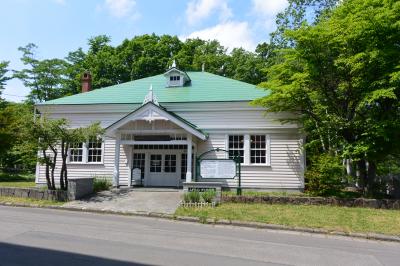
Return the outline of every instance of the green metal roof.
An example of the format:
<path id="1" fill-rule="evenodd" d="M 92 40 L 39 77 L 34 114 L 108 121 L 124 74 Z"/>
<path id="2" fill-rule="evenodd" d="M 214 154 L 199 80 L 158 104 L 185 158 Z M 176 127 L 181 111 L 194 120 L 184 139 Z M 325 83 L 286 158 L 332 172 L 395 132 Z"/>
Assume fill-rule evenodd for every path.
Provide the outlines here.
<path id="1" fill-rule="evenodd" d="M 213 102 L 248 101 L 265 96 L 270 92 L 259 88 L 254 85 L 224 77 L 205 72 L 187 72 L 191 80 L 191 85 L 182 87 L 166 87 L 167 80 L 162 74 L 129 82 L 124 83 L 87 92 L 48 101 L 40 104 L 41 105 L 66 104 L 108 104 L 131 103 L 142 103 L 145 96 L 148 93 L 149 87 L 152 84 L 154 92 L 160 103 L 183 102 Z"/>

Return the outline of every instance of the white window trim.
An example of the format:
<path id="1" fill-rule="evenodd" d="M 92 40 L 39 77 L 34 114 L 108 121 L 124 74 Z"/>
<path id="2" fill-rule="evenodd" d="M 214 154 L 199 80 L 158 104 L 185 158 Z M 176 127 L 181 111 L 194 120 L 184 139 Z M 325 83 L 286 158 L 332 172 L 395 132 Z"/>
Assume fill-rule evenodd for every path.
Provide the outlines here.
<path id="1" fill-rule="evenodd" d="M 225 150 L 229 151 L 229 136 L 232 135 L 243 135 L 244 137 L 244 163 L 241 163 L 241 166 L 253 166 L 270 167 L 271 165 L 271 139 L 269 134 L 265 134 L 266 144 L 266 162 L 264 163 L 251 163 L 251 153 L 250 136 L 253 135 L 265 135 L 263 134 L 258 133 L 242 134 L 231 133 L 225 135 Z M 230 157 L 229 156 L 227 152 L 226 158 Z"/>
<path id="2" fill-rule="evenodd" d="M 89 162 L 88 159 L 88 142 L 90 141 L 83 142 L 82 149 L 83 149 L 82 156 L 82 162 L 71 162 L 70 159 L 70 149 L 68 150 L 67 163 L 67 164 L 74 165 L 103 165 L 104 163 L 104 146 L 105 146 L 104 142 L 105 142 L 104 138 L 102 138 L 101 147 L 101 161 L 99 162 Z"/>

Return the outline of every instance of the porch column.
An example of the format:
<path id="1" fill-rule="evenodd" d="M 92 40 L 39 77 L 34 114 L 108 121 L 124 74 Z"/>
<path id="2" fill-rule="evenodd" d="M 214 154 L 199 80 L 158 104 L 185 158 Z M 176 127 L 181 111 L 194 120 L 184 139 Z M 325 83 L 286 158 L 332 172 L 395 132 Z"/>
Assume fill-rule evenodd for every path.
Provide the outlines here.
<path id="1" fill-rule="evenodd" d="M 192 182 L 192 136 L 191 134 L 187 134 L 187 167 L 186 178 L 186 182 Z"/>
<path id="2" fill-rule="evenodd" d="M 113 173 L 113 185 L 114 187 L 118 187 L 119 183 L 119 168 L 120 150 L 120 139 L 119 134 L 116 138 L 115 149 L 114 170 Z"/>

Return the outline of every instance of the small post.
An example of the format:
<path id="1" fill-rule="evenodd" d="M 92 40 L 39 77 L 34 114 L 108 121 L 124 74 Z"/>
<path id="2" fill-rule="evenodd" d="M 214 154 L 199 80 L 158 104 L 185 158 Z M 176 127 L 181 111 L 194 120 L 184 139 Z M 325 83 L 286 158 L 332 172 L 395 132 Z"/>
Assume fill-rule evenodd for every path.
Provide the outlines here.
<path id="1" fill-rule="evenodd" d="M 240 158 L 238 155 L 236 158 L 236 161 L 238 165 L 238 182 L 237 195 L 240 196 L 242 195 L 241 180 L 241 167 Z"/>

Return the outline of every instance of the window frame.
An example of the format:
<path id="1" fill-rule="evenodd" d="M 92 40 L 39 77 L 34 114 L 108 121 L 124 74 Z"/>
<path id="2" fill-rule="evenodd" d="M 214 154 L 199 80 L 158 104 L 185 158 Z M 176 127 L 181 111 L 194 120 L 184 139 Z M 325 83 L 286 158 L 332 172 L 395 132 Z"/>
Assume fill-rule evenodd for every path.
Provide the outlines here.
<path id="1" fill-rule="evenodd" d="M 245 163 L 246 151 L 245 146 L 245 134 L 228 134 L 227 137 L 227 145 L 226 150 L 228 151 L 227 156 L 227 158 L 230 158 L 230 151 L 243 151 L 243 162 L 240 163 L 243 164 Z M 236 147 L 230 148 L 230 137 L 242 137 L 243 139 L 243 144 L 242 142 L 243 147 L 241 148 L 234 148 Z M 242 157 L 241 155 L 240 157 Z"/>
<path id="2" fill-rule="evenodd" d="M 86 160 L 87 164 L 101 164 L 103 163 L 104 151 L 104 141 L 101 137 L 97 137 L 98 142 L 102 143 L 101 144 L 100 148 L 90 148 L 89 143 L 92 141 L 88 140 L 86 143 L 87 151 L 86 156 Z M 100 157 L 100 161 L 95 161 L 89 162 L 89 151 L 91 150 L 100 150 L 101 154 Z M 97 155 L 91 155 L 94 156 L 99 156 Z"/>
<path id="3" fill-rule="evenodd" d="M 267 147 L 268 146 L 267 139 L 267 135 L 261 134 L 250 134 L 249 137 L 250 142 L 249 149 L 249 164 L 252 165 L 267 165 L 268 152 Z M 265 157 L 264 155 L 265 162 L 263 163 L 252 162 L 252 151 L 262 151 L 264 150 L 265 152 Z M 253 149 L 251 146 L 251 141 L 252 137 L 264 137 L 264 139 L 265 147 L 263 148 L 254 147 Z M 256 157 L 260 157 L 261 158 L 260 156 L 256 156 Z"/>
<path id="4" fill-rule="evenodd" d="M 228 152 L 225 157 L 229 159 L 229 136 L 240 135 L 238 136 L 243 136 L 244 140 L 244 154 L 243 163 L 240 164 L 243 166 L 257 166 L 270 167 L 271 165 L 271 139 L 269 134 L 262 133 L 256 132 L 253 132 L 249 133 L 229 133 L 225 135 L 225 148 Z M 251 136 L 255 136 L 253 135 L 265 135 L 266 151 L 266 158 L 265 163 L 251 163 Z"/>
<path id="5" fill-rule="evenodd" d="M 85 154 L 85 147 L 84 143 L 73 143 L 76 144 L 81 144 L 81 147 L 77 148 L 75 147 L 71 148 L 71 147 L 69 148 L 67 153 L 68 153 L 67 159 L 68 163 L 75 164 L 79 164 L 84 162 Z M 82 157 L 81 161 L 71 161 L 71 155 L 72 157 L 71 151 L 73 150 L 81 150 L 82 152 L 81 157 Z"/>
<path id="6" fill-rule="evenodd" d="M 83 149 L 82 156 L 82 161 L 75 162 L 70 160 L 71 152 L 71 148 L 68 149 L 67 164 L 71 164 L 71 165 L 75 164 L 79 165 L 80 164 L 99 165 L 105 164 L 104 163 L 104 141 L 105 141 L 103 137 L 99 137 L 99 138 L 101 141 L 101 161 L 97 162 L 89 162 L 88 157 L 89 159 L 89 140 L 82 142 L 82 151 Z"/>

